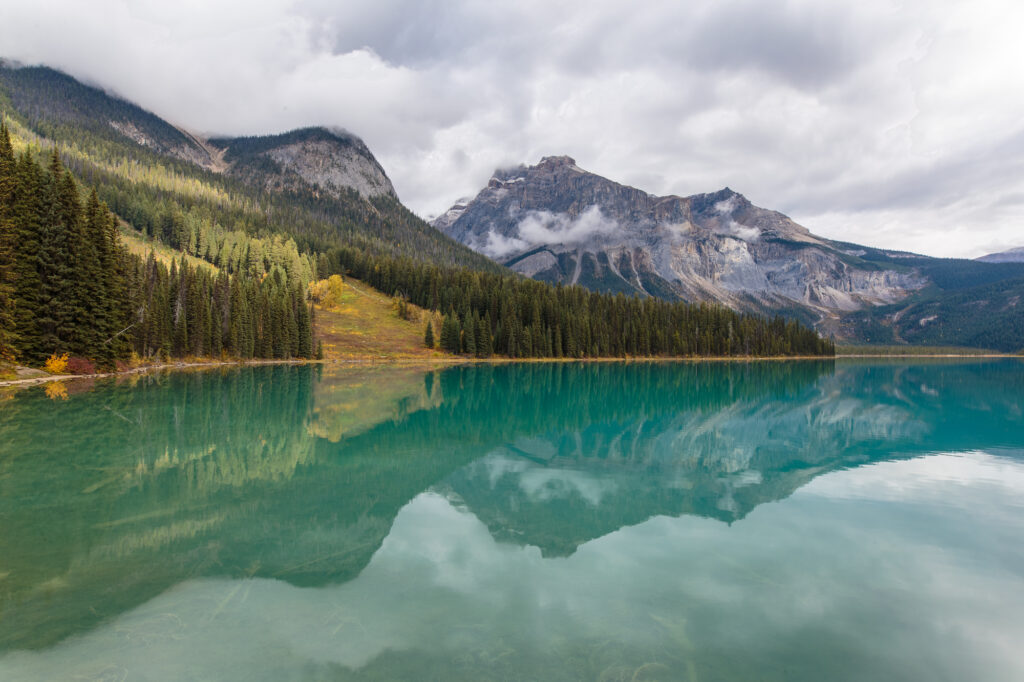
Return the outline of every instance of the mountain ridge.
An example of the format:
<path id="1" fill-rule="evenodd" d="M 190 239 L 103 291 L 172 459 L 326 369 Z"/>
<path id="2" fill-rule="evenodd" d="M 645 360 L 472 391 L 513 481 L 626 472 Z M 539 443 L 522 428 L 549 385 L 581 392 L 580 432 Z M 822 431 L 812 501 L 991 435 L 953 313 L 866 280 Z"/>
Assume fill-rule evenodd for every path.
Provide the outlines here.
<path id="1" fill-rule="evenodd" d="M 1008 249 L 1000 252 L 992 253 L 976 258 L 975 261 L 990 263 L 1009 263 L 1024 262 L 1024 246 Z"/>
<path id="2" fill-rule="evenodd" d="M 656 196 L 585 171 L 569 156 L 548 157 L 536 165 L 496 171 L 486 187 L 470 202 L 459 203 L 432 223 L 441 231 L 525 275 L 552 282 L 581 283 L 593 289 L 688 300 L 715 300 L 740 309 L 775 308 L 800 305 L 819 318 L 839 310 L 857 310 L 865 303 L 891 303 L 926 283 L 912 274 L 894 270 L 882 276 L 877 268 L 857 262 L 857 254 L 844 251 L 778 212 L 760 208 L 730 188 L 684 197 L 676 195 Z"/>
<path id="3" fill-rule="evenodd" d="M 140 230 L 156 230 L 159 214 L 173 207 L 182 214 L 194 207 L 219 215 L 222 227 L 262 235 L 287 230 L 301 248 L 322 252 L 345 245 L 371 254 L 470 267 L 487 272 L 504 272 L 503 267 L 440 234 L 402 204 L 382 167 L 362 140 L 348 132 L 317 127 L 258 137 L 214 137 L 210 139 L 167 121 L 126 99 L 45 66 L 20 66 L 0 59 L 0 109 L 33 144 L 42 147 L 57 145 L 65 162 L 76 175 L 98 185 L 99 197 Z M 139 197 L 140 182 L 152 186 L 145 199 Z M 305 142 L 312 144 L 308 154 L 301 148 Z"/>

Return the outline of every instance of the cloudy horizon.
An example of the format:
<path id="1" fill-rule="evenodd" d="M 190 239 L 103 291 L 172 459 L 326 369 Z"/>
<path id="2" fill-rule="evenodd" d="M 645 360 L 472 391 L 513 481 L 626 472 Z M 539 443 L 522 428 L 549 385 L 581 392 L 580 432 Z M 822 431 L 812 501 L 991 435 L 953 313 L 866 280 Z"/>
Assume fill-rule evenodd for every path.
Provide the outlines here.
<path id="1" fill-rule="evenodd" d="M 7 7 L 0 31 L 0 57 L 50 66 L 107 89 L 189 130 L 212 135 L 270 134 L 308 125 L 340 126 L 362 138 L 383 165 L 403 202 L 423 217 L 442 213 L 459 197 L 476 195 L 496 168 L 535 163 L 543 156 L 568 154 L 587 170 L 655 194 L 689 195 L 731 187 L 762 207 L 780 210 L 820 236 L 938 256 L 974 257 L 1024 244 L 1024 51 L 1015 30 L 1024 21 L 1024 6 L 1004 0 L 975 2 L 750 0 L 646 3 L 641 10 L 622 3 L 526 0 L 513 4 L 395 0 L 353 0 L 342 7 L 325 0 L 278 0 L 250 5 L 102 1 L 91 3 L 49 2 Z"/>

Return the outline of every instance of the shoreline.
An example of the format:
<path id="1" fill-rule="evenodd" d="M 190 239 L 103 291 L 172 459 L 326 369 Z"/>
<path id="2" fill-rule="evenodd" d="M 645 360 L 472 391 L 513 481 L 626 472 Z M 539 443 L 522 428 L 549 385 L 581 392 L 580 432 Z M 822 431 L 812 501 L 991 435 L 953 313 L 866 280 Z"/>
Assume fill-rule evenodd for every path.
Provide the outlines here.
<path id="1" fill-rule="evenodd" d="M 0 381 L 0 388 L 34 386 L 56 381 L 113 378 L 156 372 L 192 369 L 212 369 L 220 367 L 241 367 L 271 365 L 315 365 L 350 367 L 387 366 L 452 366 L 466 364 L 557 363 L 594 363 L 627 362 L 662 363 L 689 362 L 773 362 L 821 360 L 878 359 L 898 360 L 903 359 L 1024 359 L 1020 354 L 937 354 L 915 353 L 898 355 L 886 354 L 858 354 L 827 356 L 781 356 L 761 357 L 739 356 L 673 357 L 534 358 L 506 358 L 502 357 L 478 358 L 456 356 L 419 358 L 415 357 L 315 360 L 261 360 L 174 362 L 151 365 L 119 371 L 71 375 L 50 375 Z"/>
<path id="2" fill-rule="evenodd" d="M 468 360 L 460 358 L 391 358 L 387 359 L 375 358 L 361 359 L 320 360 L 306 359 L 275 360 L 271 359 L 249 360 L 220 360 L 164 363 L 139 367 L 120 371 L 104 372 L 85 374 L 48 375 L 0 381 L 0 388 L 33 386 L 56 381 L 90 380 L 122 377 L 153 372 L 193 369 L 213 369 L 218 368 L 281 365 L 333 365 L 350 366 L 442 364 L 443 365 L 460 364 Z"/>

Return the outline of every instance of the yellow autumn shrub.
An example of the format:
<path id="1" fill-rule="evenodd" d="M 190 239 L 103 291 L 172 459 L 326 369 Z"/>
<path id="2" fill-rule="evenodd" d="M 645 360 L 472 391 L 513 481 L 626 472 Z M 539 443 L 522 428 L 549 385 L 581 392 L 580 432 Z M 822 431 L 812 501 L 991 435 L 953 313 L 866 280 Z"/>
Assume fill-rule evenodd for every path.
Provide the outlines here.
<path id="1" fill-rule="evenodd" d="M 48 373 L 55 374 L 63 374 L 67 371 L 69 354 L 67 353 L 60 355 L 53 353 L 45 362 L 44 368 Z"/>

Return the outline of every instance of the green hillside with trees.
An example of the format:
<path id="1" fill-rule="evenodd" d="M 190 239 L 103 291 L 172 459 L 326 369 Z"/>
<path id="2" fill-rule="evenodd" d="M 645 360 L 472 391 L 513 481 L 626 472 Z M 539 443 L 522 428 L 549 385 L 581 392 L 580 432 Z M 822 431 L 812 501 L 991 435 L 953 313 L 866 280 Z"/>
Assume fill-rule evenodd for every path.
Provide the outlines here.
<path id="1" fill-rule="evenodd" d="M 8 357 L 35 364 L 54 353 L 69 353 L 108 366 L 134 352 L 142 358 L 201 356 L 278 358 L 309 357 L 317 352 L 307 286 L 335 274 L 354 277 L 397 299 L 399 310 L 409 303 L 444 316 L 432 330 L 445 351 L 481 357 L 768 356 L 834 354 L 833 344 L 799 322 L 740 314 L 728 308 L 591 293 L 579 287 L 554 286 L 522 278 L 440 234 L 390 196 L 365 199 L 353 191 L 336 197 L 296 184 L 283 191 L 269 191 L 254 156 L 268 143 L 245 137 L 229 157 L 247 166 L 241 178 L 197 164 L 214 162 L 208 146 L 136 107 L 49 69 L 0 67 L 0 107 L 5 125 L 6 190 L 2 198 L 6 236 L 0 238 L 0 340 Z M 209 268 L 128 254 L 117 240 L 115 214 L 147 238 L 213 265 Z M 72 176 L 93 191 L 85 205 Z M 294 135 L 330 135 L 310 128 Z M 230 151 L 231 140 L 217 140 Z"/>
<path id="2" fill-rule="evenodd" d="M 233 274 L 189 267 L 187 261 L 173 262 L 169 269 L 151 255 L 145 260 L 128 252 L 122 244 L 116 218 L 92 190 L 83 205 L 79 185 L 54 151 L 45 169 L 26 151 L 15 155 L 6 126 L 0 126 L 0 355 L 7 359 L 38 364 L 51 355 L 69 354 L 107 369 L 134 353 L 143 357 L 228 356 L 270 358 L 313 357 L 312 318 L 305 294 L 308 277 L 275 263 L 262 262 L 263 275 L 255 278 L 242 269 Z"/>

